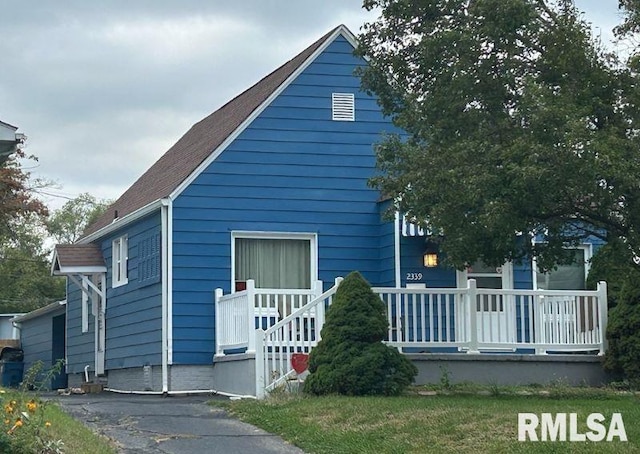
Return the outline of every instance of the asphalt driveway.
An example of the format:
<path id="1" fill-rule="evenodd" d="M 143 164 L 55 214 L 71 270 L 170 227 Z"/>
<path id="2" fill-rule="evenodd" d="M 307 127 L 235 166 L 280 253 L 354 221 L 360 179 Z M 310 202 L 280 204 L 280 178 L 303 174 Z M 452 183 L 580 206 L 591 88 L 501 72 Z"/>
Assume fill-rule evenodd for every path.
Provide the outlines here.
<path id="1" fill-rule="evenodd" d="M 208 396 L 190 396 L 168 397 L 144 395 L 119 394 L 104 392 L 97 394 L 59 396 L 53 397 L 68 414 L 82 421 L 91 429 L 112 439 L 123 454 L 169 453 L 175 454 L 234 453 L 303 453 L 299 449 L 285 442 L 280 438 L 248 424 L 239 421 L 229 416 L 224 409 L 205 404 L 208 400 L 225 398 Z"/>

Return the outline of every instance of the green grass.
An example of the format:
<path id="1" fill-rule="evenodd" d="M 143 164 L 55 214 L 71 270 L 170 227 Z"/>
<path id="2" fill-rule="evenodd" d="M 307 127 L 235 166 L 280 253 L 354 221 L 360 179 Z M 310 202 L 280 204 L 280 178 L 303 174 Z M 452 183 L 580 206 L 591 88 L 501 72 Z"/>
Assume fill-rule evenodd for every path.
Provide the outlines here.
<path id="1" fill-rule="evenodd" d="M 68 454 L 115 454 L 116 450 L 108 440 L 96 434 L 63 411 L 57 404 L 52 403 L 47 405 L 45 412 L 47 419 L 51 424 L 49 431 L 54 439 L 61 439 L 64 443 L 64 452 Z"/>
<path id="2" fill-rule="evenodd" d="M 510 388 L 494 386 L 481 388 L 470 385 L 456 385 L 445 390 L 437 387 L 414 389 L 410 395 L 399 397 L 307 397 L 299 395 L 278 395 L 263 401 L 243 400 L 230 402 L 227 408 L 232 414 L 245 421 L 278 435 L 310 453 L 423 453 L 427 452 L 516 453 L 627 453 L 640 452 L 640 398 L 636 394 L 560 386 L 545 388 Z M 517 416 L 519 412 L 539 413 L 578 413 L 581 433 L 587 432 L 585 421 L 588 414 L 598 412 L 610 417 L 612 413 L 621 413 L 629 442 L 517 442 Z"/>

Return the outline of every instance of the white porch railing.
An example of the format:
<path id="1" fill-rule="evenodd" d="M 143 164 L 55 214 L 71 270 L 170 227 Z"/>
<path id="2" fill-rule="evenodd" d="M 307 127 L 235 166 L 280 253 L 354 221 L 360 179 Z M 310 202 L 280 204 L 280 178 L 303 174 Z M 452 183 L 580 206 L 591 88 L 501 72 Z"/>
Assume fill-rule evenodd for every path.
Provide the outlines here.
<path id="1" fill-rule="evenodd" d="M 255 288 L 254 280 L 248 280 L 246 284 L 246 290 L 230 294 L 224 296 L 222 289 L 216 289 L 215 294 L 216 356 L 223 356 L 226 351 L 237 349 L 246 349 L 246 353 L 253 353 L 256 347 L 255 334 L 257 328 L 267 329 L 283 318 L 307 304 L 316 296 L 322 294 L 322 281 L 317 281 L 313 289 L 275 289 Z"/>
<path id="2" fill-rule="evenodd" d="M 373 288 L 374 292 L 380 295 L 387 308 L 389 327 L 387 343 L 402 349 L 421 349 L 454 347 L 469 353 L 478 353 L 482 351 L 513 351 L 517 349 L 534 349 L 537 354 L 549 352 L 597 351 L 603 355 L 605 348 L 605 332 L 607 321 L 607 294 L 606 283 L 600 282 L 596 291 L 523 290 L 477 289 L 475 280 L 470 279 L 466 289 L 439 289 Z"/>
<path id="3" fill-rule="evenodd" d="M 498 351 L 532 350 L 536 355 L 551 352 L 574 352 L 578 351 L 604 353 L 607 321 L 607 283 L 600 282 L 596 291 L 578 291 L 478 289 L 475 280 L 470 279 L 467 288 L 373 288 L 385 304 L 389 325 L 386 343 L 406 352 L 423 352 L 442 351 L 447 348 L 470 353 Z M 291 362 L 293 353 L 309 353 L 319 340 L 324 321 L 325 310 L 330 307 L 341 277 L 332 288 L 320 295 L 322 287 L 319 281 L 314 290 L 275 290 L 255 289 L 251 280 L 247 284 L 247 290 L 223 296 L 221 291 L 216 291 L 216 356 L 221 356 L 231 349 L 245 348 L 247 353 L 255 353 L 256 377 L 256 396 L 261 397 L 294 374 Z"/>

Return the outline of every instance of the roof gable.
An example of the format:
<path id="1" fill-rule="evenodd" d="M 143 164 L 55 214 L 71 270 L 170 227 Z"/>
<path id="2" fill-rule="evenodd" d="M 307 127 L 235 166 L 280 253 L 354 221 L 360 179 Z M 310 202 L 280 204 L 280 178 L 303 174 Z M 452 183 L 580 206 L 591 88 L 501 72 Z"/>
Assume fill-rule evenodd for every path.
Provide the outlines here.
<path id="1" fill-rule="evenodd" d="M 52 275 L 76 274 L 106 272 L 106 267 L 102 251 L 98 245 L 90 244 L 74 244 L 72 245 L 57 245 L 54 250 L 54 254 L 52 262 Z"/>
<path id="2" fill-rule="evenodd" d="M 85 238 L 110 225 L 114 219 L 126 216 L 161 199 L 178 193 L 206 167 L 219 153 L 255 116 L 272 99 L 301 71 L 311 62 L 316 55 L 339 35 L 343 35 L 351 42 L 355 42 L 353 35 L 345 26 L 341 25 L 330 31 L 299 54 L 213 113 L 194 125 L 111 206 L 85 233 Z"/>

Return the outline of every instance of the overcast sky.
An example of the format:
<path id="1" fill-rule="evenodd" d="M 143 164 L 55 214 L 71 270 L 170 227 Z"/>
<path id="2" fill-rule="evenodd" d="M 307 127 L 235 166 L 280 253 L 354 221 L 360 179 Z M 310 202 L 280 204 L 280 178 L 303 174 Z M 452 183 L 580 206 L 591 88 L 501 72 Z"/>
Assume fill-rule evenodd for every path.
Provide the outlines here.
<path id="1" fill-rule="evenodd" d="M 39 156 L 39 161 L 31 170 L 34 175 L 54 181 L 61 185 L 44 198 L 53 209 L 59 207 L 68 199 L 87 191 L 99 198 L 116 198 L 195 123 L 212 112 L 298 53 L 332 28 L 344 22 L 355 34 L 364 22 L 374 20 L 376 16 L 361 9 L 361 0 L 251 0 L 219 1 L 197 0 L 0 0 L 1 32 L 0 41 L 0 120 L 18 127 L 28 138 L 26 152 Z M 611 36 L 610 29 L 618 23 L 617 0 L 579 0 L 578 4 L 597 27 L 606 42 Z"/>

